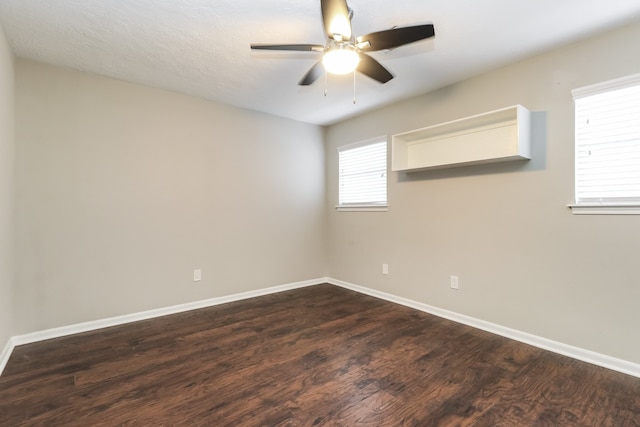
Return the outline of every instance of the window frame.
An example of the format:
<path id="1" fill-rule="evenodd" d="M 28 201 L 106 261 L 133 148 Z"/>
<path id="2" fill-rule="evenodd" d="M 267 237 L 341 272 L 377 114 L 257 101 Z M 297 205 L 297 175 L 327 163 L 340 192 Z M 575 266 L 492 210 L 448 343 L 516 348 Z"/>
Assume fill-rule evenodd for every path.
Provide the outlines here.
<path id="1" fill-rule="evenodd" d="M 575 203 L 567 205 L 571 209 L 573 214 L 602 215 L 640 215 L 640 200 L 627 201 L 606 199 L 601 202 L 587 201 L 579 201 L 577 197 L 578 185 L 577 181 L 578 167 L 578 154 L 577 115 L 577 107 L 573 109 L 576 113 L 574 120 L 575 131 L 574 142 L 574 160 L 575 164 L 574 177 L 574 197 Z M 574 102 L 582 98 L 602 94 L 621 89 L 640 86 L 640 74 L 634 74 L 628 76 L 574 89 L 571 92 Z M 640 139 L 636 142 L 640 145 Z"/>
<path id="2" fill-rule="evenodd" d="M 335 207 L 337 211 L 370 211 L 381 212 L 388 211 L 388 190 L 389 168 L 389 139 L 387 135 L 376 137 L 358 142 L 337 146 L 336 151 L 338 155 L 338 186 L 337 190 L 338 202 Z M 385 149 L 385 203 L 373 202 L 352 203 L 344 204 L 340 204 L 340 153 L 346 151 L 363 147 L 375 144 L 381 144 L 384 143 Z"/>

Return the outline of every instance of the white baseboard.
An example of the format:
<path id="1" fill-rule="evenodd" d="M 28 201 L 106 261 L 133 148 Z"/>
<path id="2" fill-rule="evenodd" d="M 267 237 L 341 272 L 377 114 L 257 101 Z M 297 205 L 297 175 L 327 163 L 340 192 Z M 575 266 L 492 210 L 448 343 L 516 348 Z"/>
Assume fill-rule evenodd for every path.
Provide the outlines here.
<path id="1" fill-rule="evenodd" d="M 0 375 L 1 375 L 10 357 L 15 346 L 13 337 L 9 338 L 9 339 L 7 343 L 0 354 Z"/>
<path id="2" fill-rule="evenodd" d="M 22 345 L 84 332 L 92 331 L 108 327 L 184 312 L 251 298 L 320 284 L 327 283 L 327 278 L 316 279 L 298 282 L 235 294 L 167 307 L 130 314 L 65 326 L 12 337 L 7 344 L 2 352 L 0 360 L 0 375 L 1 375 L 15 346 Z"/>
<path id="3" fill-rule="evenodd" d="M 425 312 L 498 335 L 556 353 L 592 364 L 640 378 L 640 364 L 635 363 L 548 339 L 510 328 L 422 303 L 383 292 L 328 277 L 325 282 L 338 286 Z"/>
<path id="4" fill-rule="evenodd" d="M 8 342 L 0 354 L 0 376 L 3 371 L 15 346 L 31 343 L 133 322 L 222 304 L 270 294 L 326 283 L 341 287 L 425 312 L 463 324 L 579 360 L 640 378 L 640 364 L 627 361 L 548 339 L 457 313 L 419 302 L 332 278 L 325 277 L 220 297 L 136 313 L 61 327 L 12 337 Z"/>

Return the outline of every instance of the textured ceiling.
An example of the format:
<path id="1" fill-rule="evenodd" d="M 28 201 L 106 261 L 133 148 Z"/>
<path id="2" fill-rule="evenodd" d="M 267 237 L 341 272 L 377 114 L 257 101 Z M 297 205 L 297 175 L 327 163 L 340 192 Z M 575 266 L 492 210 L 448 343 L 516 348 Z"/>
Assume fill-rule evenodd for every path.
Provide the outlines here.
<path id="1" fill-rule="evenodd" d="M 249 43 L 325 43 L 318 0 L 0 0 L 0 22 L 16 54 L 21 57 L 95 73 L 123 80 L 166 89 L 315 124 L 330 124 L 371 109 L 438 88 L 507 63 L 612 27 L 640 19 L 640 0 L 396 0 L 349 0 L 349 6 L 354 10 L 353 29 L 356 35 L 407 25 L 434 23 L 436 38 L 401 47 L 389 52 L 376 52 L 371 54 L 396 76 L 384 86 L 360 74 L 356 80 L 356 101 L 353 105 L 353 76 L 329 76 L 326 85 L 329 92 L 324 96 L 325 78 L 308 87 L 301 87 L 296 84 L 321 55 L 313 52 L 251 52 Z"/>

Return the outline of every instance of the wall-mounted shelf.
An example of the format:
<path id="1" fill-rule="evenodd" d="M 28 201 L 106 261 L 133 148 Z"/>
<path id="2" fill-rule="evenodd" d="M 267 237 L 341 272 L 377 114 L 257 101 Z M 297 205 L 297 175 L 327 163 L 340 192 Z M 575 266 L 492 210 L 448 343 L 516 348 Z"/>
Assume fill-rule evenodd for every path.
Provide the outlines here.
<path id="1" fill-rule="evenodd" d="M 518 105 L 399 134 L 392 136 L 392 171 L 405 172 L 516 160 L 530 159 L 531 121 L 531 114 L 524 106 Z"/>

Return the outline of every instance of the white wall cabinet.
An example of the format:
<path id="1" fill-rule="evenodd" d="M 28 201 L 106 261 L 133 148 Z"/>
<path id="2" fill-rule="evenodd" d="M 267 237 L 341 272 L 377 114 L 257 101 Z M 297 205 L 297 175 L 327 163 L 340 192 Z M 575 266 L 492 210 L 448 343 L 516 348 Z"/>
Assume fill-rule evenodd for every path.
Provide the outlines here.
<path id="1" fill-rule="evenodd" d="M 392 136 L 392 171 L 407 172 L 516 160 L 530 159 L 531 129 L 531 112 L 521 105 L 518 105 L 399 134 Z"/>

